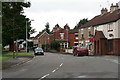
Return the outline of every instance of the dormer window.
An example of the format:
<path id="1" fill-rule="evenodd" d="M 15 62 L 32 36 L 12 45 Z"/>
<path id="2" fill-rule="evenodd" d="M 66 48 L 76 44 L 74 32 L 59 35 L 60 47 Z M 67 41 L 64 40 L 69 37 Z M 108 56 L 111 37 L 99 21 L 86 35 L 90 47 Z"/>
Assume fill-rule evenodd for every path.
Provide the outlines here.
<path id="1" fill-rule="evenodd" d="M 60 33 L 60 39 L 64 39 L 64 33 Z"/>

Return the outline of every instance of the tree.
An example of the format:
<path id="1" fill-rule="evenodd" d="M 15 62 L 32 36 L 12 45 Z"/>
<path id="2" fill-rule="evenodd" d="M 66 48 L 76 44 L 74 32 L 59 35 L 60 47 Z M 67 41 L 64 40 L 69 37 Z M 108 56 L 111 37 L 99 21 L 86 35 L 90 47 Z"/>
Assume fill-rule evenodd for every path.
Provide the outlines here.
<path id="1" fill-rule="evenodd" d="M 31 23 L 31 22 L 29 18 L 25 18 L 27 17 L 24 15 L 23 16 L 24 10 L 23 8 L 27 8 L 30 7 L 30 2 L 25 2 L 27 3 L 23 2 L 3 2 L 2 5 L 2 23 L 3 21 L 2 25 L 3 23 L 2 32 L 3 46 L 7 45 L 11 45 L 10 46 L 13 51 L 12 47 L 14 43 L 15 40 L 18 39 L 24 39 L 25 41 L 26 37 L 26 21 L 27 23 L 28 33 L 27 33 L 29 38 L 30 35 L 29 33 L 31 33 L 29 32 L 34 33 L 34 29 L 32 29 L 31 25 L 30 27 Z"/>
<path id="2" fill-rule="evenodd" d="M 47 33 L 50 33 L 49 25 L 48 21 L 45 26 L 46 27 L 45 30 Z"/>
<path id="3" fill-rule="evenodd" d="M 52 41 L 50 45 L 51 49 L 58 50 L 59 50 L 60 46 L 60 43 L 57 41 Z"/>
<path id="4" fill-rule="evenodd" d="M 78 24 L 73 28 L 76 29 L 77 29 L 81 27 L 81 25 L 84 25 L 87 21 L 88 23 L 88 19 L 86 18 L 87 19 L 83 18 L 85 19 L 80 20 Z"/>

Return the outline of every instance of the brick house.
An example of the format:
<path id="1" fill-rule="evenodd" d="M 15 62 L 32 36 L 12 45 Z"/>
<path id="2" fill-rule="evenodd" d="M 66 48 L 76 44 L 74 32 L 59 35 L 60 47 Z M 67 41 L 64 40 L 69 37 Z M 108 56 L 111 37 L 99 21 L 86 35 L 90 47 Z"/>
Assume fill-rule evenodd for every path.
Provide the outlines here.
<path id="1" fill-rule="evenodd" d="M 48 46 L 46 46 L 50 44 L 49 39 L 50 39 L 49 35 L 50 36 L 45 30 L 44 32 L 40 32 L 39 34 L 35 36 L 34 41 L 34 45 L 40 47 L 42 47 L 44 44 L 45 48 L 44 50 L 48 50 L 47 49 Z"/>
<path id="2" fill-rule="evenodd" d="M 115 5 L 112 4 L 110 8 L 110 12 L 107 12 L 109 11 L 105 8 L 104 7 L 101 11 L 101 14 L 97 16 L 96 16 L 84 25 L 83 25 L 81 29 L 79 29 L 79 33 L 82 33 L 79 35 L 79 39 L 81 39 L 83 36 L 83 40 L 79 40 L 82 41 L 84 42 L 80 42 L 84 45 L 86 40 L 88 40 L 86 36 L 88 36 L 89 32 L 88 32 L 90 28 L 92 30 L 91 33 L 94 37 L 94 43 L 92 43 L 94 51 L 94 54 L 97 55 L 113 54 L 116 55 L 120 54 L 120 10 L 118 4 L 118 3 Z M 83 31 L 84 33 L 82 36 Z M 91 40 L 87 41 L 90 42 L 90 41 Z"/>
<path id="3" fill-rule="evenodd" d="M 53 35 L 49 38 L 53 37 L 55 41 L 59 41 L 60 43 L 60 49 L 61 51 L 65 51 L 65 49 L 72 47 L 76 45 L 78 45 L 78 30 L 72 29 L 71 30 L 67 24 L 63 27 L 65 28 L 61 28 L 55 25 L 55 27 L 53 29 L 53 34 L 50 35 Z"/>
<path id="4" fill-rule="evenodd" d="M 79 41 L 79 46 L 83 46 L 88 47 L 89 51 L 91 51 L 93 54 L 93 48 L 94 50 L 93 46 L 94 48 L 93 36 L 94 38 L 94 27 L 90 26 L 85 26 L 83 25 L 79 30 L 79 35 L 78 33 Z"/>
<path id="5" fill-rule="evenodd" d="M 78 46 L 78 29 L 71 29 L 73 30 L 69 30 L 69 47 Z"/>
<path id="6" fill-rule="evenodd" d="M 47 45 L 49 42 L 49 35 L 45 30 L 38 38 L 38 46 L 41 47 L 43 46 L 41 45 Z"/>

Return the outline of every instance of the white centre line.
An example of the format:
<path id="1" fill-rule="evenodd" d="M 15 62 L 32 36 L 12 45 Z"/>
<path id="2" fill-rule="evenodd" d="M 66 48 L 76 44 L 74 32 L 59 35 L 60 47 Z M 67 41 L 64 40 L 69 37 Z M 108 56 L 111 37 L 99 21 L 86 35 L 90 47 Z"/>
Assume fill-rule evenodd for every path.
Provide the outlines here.
<path id="1" fill-rule="evenodd" d="M 52 71 L 53 73 L 57 70 L 56 69 Z"/>
<path id="2" fill-rule="evenodd" d="M 51 74 L 47 74 L 45 75 L 38 80 L 40 80 L 50 75 Z"/>
<path id="3" fill-rule="evenodd" d="M 61 63 L 60 67 L 64 64 L 62 63 Z"/>

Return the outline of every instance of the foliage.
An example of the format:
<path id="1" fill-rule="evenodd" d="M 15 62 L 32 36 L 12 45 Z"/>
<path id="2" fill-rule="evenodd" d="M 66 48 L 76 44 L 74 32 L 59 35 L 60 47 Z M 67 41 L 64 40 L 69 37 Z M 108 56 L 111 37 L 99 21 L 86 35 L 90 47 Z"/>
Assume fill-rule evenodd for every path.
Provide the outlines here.
<path id="1" fill-rule="evenodd" d="M 60 46 L 60 43 L 57 41 L 52 41 L 50 45 L 51 49 L 58 50 L 59 50 Z"/>
<path id="2" fill-rule="evenodd" d="M 74 29 L 78 29 L 87 22 L 88 22 L 88 21 L 87 17 L 85 20 L 85 18 L 81 20 L 80 20 L 78 24 L 74 27 Z"/>
<path id="3" fill-rule="evenodd" d="M 3 43 L 3 46 L 8 45 L 9 43 L 10 47 L 13 46 L 13 41 L 15 41 L 17 39 L 26 39 L 26 23 L 27 21 L 28 35 L 29 38 L 30 34 L 28 33 L 34 33 L 34 29 L 32 29 L 31 25 L 30 27 L 31 23 L 31 22 L 29 18 L 25 18 L 27 17 L 24 15 L 23 16 L 24 10 L 23 8 L 27 8 L 30 7 L 31 3 L 30 5 L 30 2 L 25 2 L 27 3 L 23 2 L 3 2 L 2 5 L 2 23 L 3 21 L 2 25 L 3 23 L 2 31 L 3 41 L 2 39 Z"/>
<path id="4" fill-rule="evenodd" d="M 47 28 L 45 29 L 47 33 L 50 33 L 49 25 L 48 21 L 45 26 Z"/>
<path id="5" fill-rule="evenodd" d="M 33 42 L 28 42 L 28 46 L 31 50 L 33 47 Z"/>

